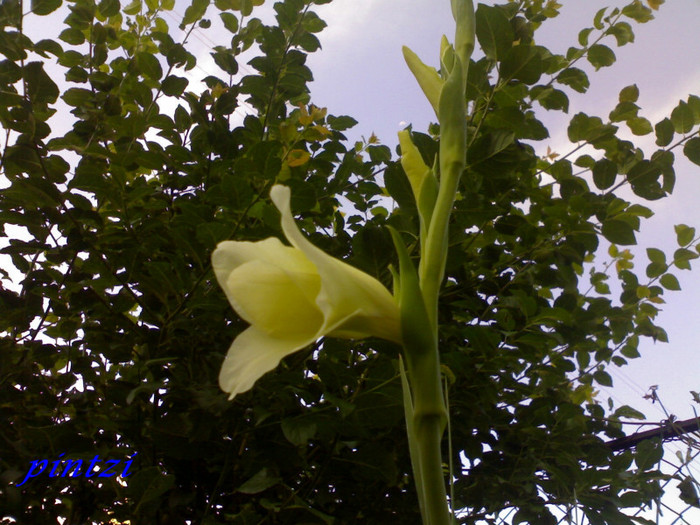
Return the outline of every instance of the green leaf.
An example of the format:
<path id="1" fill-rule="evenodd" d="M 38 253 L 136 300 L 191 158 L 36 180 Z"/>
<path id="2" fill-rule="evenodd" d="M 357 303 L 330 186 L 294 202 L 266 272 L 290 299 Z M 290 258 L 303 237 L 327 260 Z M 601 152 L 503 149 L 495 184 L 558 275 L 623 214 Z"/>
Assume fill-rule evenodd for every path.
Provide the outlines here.
<path id="1" fill-rule="evenodd" d="M 602 233 L 605 238 L 612 243 L 620 245 L 632 245 L 636 244 L 636 239 L 634 231 L 631 225 L 624 221 L 615 219 L 610 219 L 603 222 L 602 229 Z"/>
<path id="2" fill-rule="evenodd" d="M 168 491 L 174 486 L 176 478 L 173 474 L 164 474 L 159 467 L 151 466 L 139 470 L 129 477 L 127 492 L 134 503 L 134 513 L 138 512 L 141 507 L 151 501 L 155 500 Z"/>
<path id="3" fill-rule="evenodd" d="M 400 210 L 404 213 L 409 213 L 413 214 L 416 208 L 416 204 L 411 185 L 409 180 L 399 163 L 392 163 L 387 168 L 384 175 L 384 182 L 386 189 L 391 197 L 398 203 Z"/>
<path id="4" fill-rule="evenodd" d="M 626 102 L 633 102 L 631 103 L 637 102 L 639 95 L 639 90 L 637 85 L 633 84 L 622 89 L 619 94 L 619 103 Z"/>
<path id="5" fill-rule="evenodd" d="M 102 0 L 98 5 L 98 9 L 101 14 L 105 17 L 111 17 L 119 14 L 120 4 L 119 0 Z"/>
<path id="6" fill-rule="evenodd" d="M 635 455 L 635 462 L 641 471 L 645 471 L 650 469 L 657 465 L 663 456 L 663 447 L 660 440 L 653 439 L 649 439 L 637 443 Z"/>
<path id="7" fill-rule="evenodd" d="M 170 96 L 177 97 L 181 96 L 184 91 L 188 85 L 189 82 L 186 78 L 173 75 L 170 75 L 164 79 L 162 83 L 162 90 L 165 95 Z"/>
<path id="8" fill-rule="evenodd" d="M 236 491 L 243 494 L 251 495 L 258 494 L 278 484 L 281 480 L 278 476 L 270 472 L 268 468 L 265 467 L 259 471 L 240 486 Z"/>
<path id="9" fill-rule="evenodd" d="M 680 101 L 678 105 L 673 110 L 671 114 L 671 123 L 672 121 L 676 133 L 683 134 L 690 132 L 694 126 L 695 120 L 693 111 L 689 105 L 685 101 Z"/>
<path id="10" fill-rule="evenodd" d="M 192 119 L 189 112 L 180 105 L 178 105 L 174 113 L 174 120 L 177 127 L 178 131 L 184 131 L 188 129 L 192 124 Z"/>
<path id="11" fill-rule="evenodd" d="M 237 17 L 232 13 L 228 12 L 224 12 L 219 14 L 220 17 L 223 23 L 225 28 L 232 33 L 237 33 L 239 27 L 239 23 Z"/>
<path id="12" fill-rule="evenodd" d="M 193 0 L 191 5 L 186 8 L 185 13 L 180 28 L 183 29 L 188 25 L 198 22 L 205 14 L 209 5 L 210 0 Z"/>
<path id="13" fill-rule="evenodd" d="M 689 95 L 687 102 L 693 113 L 695 117 L 695 124 L 700 124 L 700 97 L 696 95 Z"/>
<path id="14" fill-rule="evenodd" d="M 678 280 L 673 274 L 667 273 L 661 276 L 660 281 L 661 285 L 668 290 L 676 291 L 681 290 L 681 288 Z"/>
<path id="15" fill-rule="evenodd" d="M 588 61 L 598 70 L 604 67 L 612 66 L 616 59 L 615 53 L 607 46 L 600 44 L 595 44 L 589 48 L 587 55 Z"/>
<path id="16" fill-rule="evenodd" d="M 542 86 L 537 86 L 531 90 L 531 96 L 535 99 L 547 110 L 561 110 L 568 113 L 569 103 L 569 97 L 562 91 L 555 89 L 550 86 L 546 87 Z"/>
<path id="17" fill-rule="evenodd" d="M 310 33 L 317 33 L 323 30 L 327 26 L 326 22 L 319 18 L 317 14 L 311 11 L 305 13 L 302 23 L 303 28 Z"/>
<path id="18" fill-rule="evenodd" d="M 475 16 L 476 18 L 476 35 L 480 45 L 486 56 L 492 60 L 499 61 L 503 59 L 508 51 L 513 46 L 514 34 L 510 23 L 502 8 L 482 4 L 478 4 Z"/>
<path id="19" fill-rule="evenodd" d="M 640 23 L 645 23 L 653 19 L 653 15 L 651 9 L 643 5 L 640 0 L 635 0 L 626 6 L 622 10 L 622 14 Z"/>
<path id="20" fill-rule="evenodd" d="M 67 28 L 59 34 L 58 38 L 69 44 L 74 45 L 82 45 L 85 41 L 85 37 L 84 33 L 80 30 L 76 28 Z"/>
<path id="21" fill-rule="evenodd" d="M 330 115 L 327 118 L 328 125 L 334 130 L 339 131 L 344 131 L 353 127 L 358 124 L 358 121 L 353 118 L 349 116 L 341 116 L 337 117 Z"/>
<path id="22" fill-rule="evenodd" d="M 540 78 L 544 71 L 541 56 L 541 50 L 536 46 L 525 45 L 521 44 L 510 49 L 501 63 L 500 73 L 501 79 L 505 81 L 514 80 L 519 80 L 527 84 L 535 84 Z"/>
<path id="23" fill-rule="evenodd" d="M 684 248 L 679 248 L 674 252 L 674 256 L 673 263 L 677 268 L 682 269 L 690 270 L 691 268 L 689 261 L 698 258 L 699 256 L 698 254 L 688 249 Z"/>
<path id="24" fill-rule="evenodd" d="M 647 248 L 646 250 L 648 258 L 653 262 L 663 265 L 667 264 L 666 263 L 666 258 L 665 254 L 662 250 L 655 248 Z"/>
<path id="25" fill-rule="evenodd" d="M 616 409 L 614 413 L 614 417 L 621 418 L 625 418 L 641 420 L 645 420 L 647 418 L 644 414 L 630 406 L 625 405 Z"/>
<path id="26" fill-rule="evenodd" d="M 34 14 L 42 16 L 50 14 L 61 6 L 63 0 L 32 0 L 31 5 L 31 10 Z"/>
<path id="27" fill-rule="evenodd" d="M 636 117 L 638 112 L 640 108 L 635 103 L 628 101 L 622 101 L 610 112 L 609 117 L 612 122 L 618 122 L 625 121 L 632 118 Z"/>
<path id="28" fill-rule="evenodd" d="M 595 29 L 600 30 L 604 29 L 603 18 L 608 7 L 603 7 L 596 12 L 593 22 Z"/>
<path id="29" fill-rule="evenodd" d="M 317 424 L 304 419 L 296 418 L 284 419 L 281 424 L 282 430 L 285 437 L 292 444 L 299 446 L 303 446 L 307 444 L 309 440 L 315 436 L 317 431 Z"/>
<path id="30" fill-rule="evenodd" d="M 628 43 L 634 42 L 634 34 L 631 25 L 626 22 L 622 21 L 615 24 L 608 29 L 608 33 L 613 35 L 616 39 L 617 45 L 622 47 Z"/>
<path id="31" fill-rule="evenodd" d="M 679 498 L 686 504 L 697 508 L 700 507 L 700 499 L 697 488 L 698 481 L 691 476 L 686 475 L 681 482 L 679 482 L 677 487 L 680 493 Z"/>
<path id="32" fill-rule="evenodd" d="M 235 54 L 229 49 L 224 48 L 223 46 L 217 46 L 214 52 L 210 53 L 213 58 L 215 63 L 225 72 L 230 75 L 235 75 L 238 71 L 238 65 Z"/>
<path id="33" fill-rule="evenodd" d="M 588 44 L 589 37 L 590 33 L 595 29 L 591 27 L 583 29 L 579 32 L 578 37 L 578 41 L 581 46 L 586 47 Z"/>
<path id="34" fill-rule="evenodd" d="M 696 165 L 700 165 L 700 137 L 693 137 L 685 143 L 683 151 L 687 158 Z"/>
<path id="35" fill-rule="evenodd" d="M 617 164 L 605 158 L 603 158 L 596 162 L 592 170 L 594 183 L 599 189 L 604 190 L 610 188 L 614 183 L 617 176 L 618 170 Z"/>
<path id="36" fill-rule="evenodd" d="M 26 83 L 26 95 L 33 103 L 44 104 L 52 104 L 58 99 L 59 93 L 58 87 L 44 70 L 43 62 L 31 62 L 24 65 L 24 79 Z"/>
<path id="37" fill-rule="evenodd" d="M 156 56 L 149 52 L 141 51 L 136 54 L 135 57 L 136 63 L 140 71 L 143 75 L 155 80 L 160 80 L 163 73 L 160 63 L 156 57 Z"/>
<path id="38" fill-rule="evenodd" d="M 643 117 L 634 117 L 627 120 L 626 123 L 634 135 L 639 136 L 643 136 L 652 133 L 653 129 L 650 121 Z"/>
<path id="39" fill-rule="evenodd" d="M 603 386 L 609 387 L 613 387 L 613 381 L 611 375 L 606 372 L 602 370 L 597 370 L 593 375 L 594 380 L 599 384 Z"/>
<path id="40" fill-rule="evenodd" d="M 646 276 L 653 279 L 665 273 L 668 268 L 666 263 L 653 262 L 647 265 L 646 272 Z"/>
<path id="41" fill-rule="evenodd" d="M 128 15 L 132 15 L 132 16 L 137 14 L 140 13 L 141 9 L 141 0 L 132 0 L 132 2 L 123 8 L 123 12 Z"/>
<path id="42" fill-rule="evenodd" d="M 573 116 L 567 130 L 570 142 L 577 142 L 584 141 L 591 142 L 598 139 L 609 131 L 609 127 L 604 126 L 602 120 L 598 117 L 591 117 L 582 112 Z"/>
<path id="43" fill-rule="evenodd" d="M 684 247 L 690 244 L 694 240 L 696 231 L 694 227 L 690 227 L 684 224 L 674 225 L 674 227 L 677 237 L 677 241 L 679 246 Z"/>
<path id="44" fill-rule="evenodd" d="M 561 72 L 556 78 L 557 82 L 568 86 L 580 93 L 585 93 L 590 86 L 590 82 L 586 74 L 583 70 L 573 67 L 569 67 Z"/>
<path id="45" fill-rule="evenodd" d="M 656 144 L 661 147 L 667 146 L 673 140 L 674 132 L 674 125 L 669 118 L 665 118 L 659 122 L 655 126 L 656 140 Z"/>

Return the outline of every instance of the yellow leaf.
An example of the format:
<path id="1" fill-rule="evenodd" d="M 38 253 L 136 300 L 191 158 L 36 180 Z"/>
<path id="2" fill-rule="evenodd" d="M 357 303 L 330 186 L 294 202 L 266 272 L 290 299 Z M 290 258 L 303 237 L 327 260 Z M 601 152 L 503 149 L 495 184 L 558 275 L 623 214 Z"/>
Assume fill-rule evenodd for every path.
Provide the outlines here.
<path id="1" fill-rule="evenodd" d="M 647 4 L 648 3 L 650 8 L 654 10 L 658 10 L 660 6 L 661 5 L 666 1 L 664 0 L 647 0 Z"/>
<path id="2" fill-rule="evenodd" d="M 310 158 L 309 152 L 299 149 L 294 149 L 289 152 L 287 156 L 287 164 L 291 167 L 297 167 L 302 165 L 306 163 Z"/>
<path id="3" fill-rule="evenodd" d="M 299 109 L 301 114 L 299 118 L 299 122 L 302 126 L 306 126 L 310 125 L 313 121 L 313 117 L 309 114 L 305 106 L 301 105 Z"/>
<path id="4" fill-rule="evenodd" d="M 327 108 L 319 108 L 312 104 L 311 107 L 311 115 L 315 123 L 323 120 L 326 117 L 327 113 Z"/>

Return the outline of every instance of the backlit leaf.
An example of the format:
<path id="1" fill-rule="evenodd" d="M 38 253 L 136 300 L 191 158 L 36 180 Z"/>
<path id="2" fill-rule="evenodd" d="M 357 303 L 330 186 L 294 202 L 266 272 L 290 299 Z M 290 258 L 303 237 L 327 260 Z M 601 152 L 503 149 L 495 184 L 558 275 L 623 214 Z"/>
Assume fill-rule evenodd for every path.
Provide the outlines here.
<path id="1" fill-rule="evenodd" d="M 665 289 L 675 291 L 681 290 L 681 287 L 677 278 L 673 274 L 667 273 L 662 275 L 660 279 L 660 283 Z"/>
<path id="2" fill-rule="evenodd" d="M 39 15 L 47 15 L 51 13 L 60 7 L 62 3 L 62 0 L 32 0 L 31 5 L 31 9 L 34 14 Z"/>
<path id="3" fill-rule="evenodd" d="M 695 233 L 696 231 L 694 227 L 690 227 L 684 224 L 679 224 L 674 227 L 677 237 L 678 245 L 684 247 L 691 243 L 695 237 Z"/>
<path id="4" fill-rule="evenodd" d="M 598 70 L 604 67 L 612 66 L 616 59 L 615 53 L 608 47 L 602 44 L 595 44 L 589 48 L 587 55 L 588 61 Z"/>
<path id="5" fill-rule="evenodd" d="M 674 125 L 669 118 L 665 118 L 659 122 L 655 125 L 656 143 L 657 145 L 662 147 L 666 146 L 672 142 L 674 134 Z"/>
<path id="6" fill-rule="evenodd" d="M 694 126 L 695 120 L 694 114 L 690 106 L 685 101 L 680 101 L 678 105 L 673 110 L 671 114 L 671 121 L 673 124 L 676 133 L 683 134 L 690 132 Z"/>
<path id="7" fill-rule="evenodd" d="M 636 84 L 634 84 L 624 88 L 620 91 L 619 98 L 619 102 L 637 102 L 639 95 L 639 90 Z"/>
<path id="8" fill-rule="evenodd" d="M 692 162 L 700 166 L 700 137 L 693 137 L 685 143 L 683 151 L 687 158 Z"/>
<path id="9" fill-rule="evenodd" d="M 500 70 L 501 78 L 505 80 L 519 80 L 527 84 L 533 84 L 537 82 L 543 73 L 543 67 L 539 49 L 535 46 L 523 45 L 513 46 L 502 61 Z"/>
<path id="10" fill-rule="evenodd" d="M 605 158 L 603 158 L 595 163 L 592 171 L 595 185 L 600 189 L 603 190 L 610 188 L 614 184 L 618 171 L 617 164 Z"/>
<path id="11" fill-rule="evenodd" d="M 294 149 L 289 152 L 286 159 L 287 163 L 290 167 L 295 167 L 300 166 L 308 162 L 310 158 L 310 153 L 304 150 L 298 149 Z"/>
<path id="12" fill-rule="evenodd" d="M 602 234 L 607 240 L 615 244 L 622 245 L 632 245 L 636 244 L 636 238 L 633 228 L 626 222 L 621 220 L 611 219 L 605 221 L 602 226 Z"/>
<path id="13" fill-rule="evenodd" d="M 476 11 L 476 35 L 480 45 L 486 56 L 492 60 L 499 61 L 503 59 L 507 52 L 512 46 L 514 37 L 512 27 L 502 8 L 479 4 Z"/>
<path id="14" fill-rule="evenodd" d="M 653 130 L 651 123 L 647 119 L 643 117 L 634 117 L 627 120 L 626 123 L 634 135 L 643 136 L 651 133 Z"/>

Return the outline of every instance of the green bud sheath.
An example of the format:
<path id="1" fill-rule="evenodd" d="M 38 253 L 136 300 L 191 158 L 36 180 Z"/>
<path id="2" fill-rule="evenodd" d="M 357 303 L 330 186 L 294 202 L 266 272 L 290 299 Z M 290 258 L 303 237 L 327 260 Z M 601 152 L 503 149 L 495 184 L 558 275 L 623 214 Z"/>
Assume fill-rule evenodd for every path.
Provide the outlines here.
<path id="1" fill-rule="evenodd" d="M 427 234 L 438 192 L 438 183 L 434 171 L 424 163 L 420 152 L 413 142 L 409 130 L 403 130 L 398 133 L 401 150 L 401 164 L 406 174 L 412 189 L 419 213 L 420 225 L 421 251 L 424 247 L 423 244 Z"/>
<path id="2" fill-rule="evenodd" d="M 408 254 L 404 243 L 399 233 L 393 228 L 388 225 L 399 259 L 399 278 L 400 285 L 399 304 L 402 338 L 409 369 L 410 370 L 418 355 L 429 352 L 436 347 L 436 338 L 429 321 L 419 283 L 417 272 Z"/>
<path id="3" fill-rule="evenodd" d="M 403 46 L 402 50 L 406 62 L 409 68 L 412 72 L 417 80 L 422 90 L 435 111 L 438 116 L 438 106 L 440 93 L 442 88 L 443 82 L 435 68 L 425 65 L 415 53 L 407 47 Z"/>
<path id="4" fill-rule="evenodd" d="M 433 324 L 436 325 L 437 309 L 437 300 L 443 277 L 447 252 L 449 219 L 457 192 L 460 177 L 466 162 L 466 107 L 465 86 L 463 78 L 461 60 L 455 56 L 454 67 L 442 90 L 439 103 L 440 133 L 440 145 L 439 154 L 440 176 L 438 198 L 433 212 L 420 268 L 420 281 L 427 310 Z"/>
<path id="5" fill-rule="evenodd" d="M 465 85 L 466 83 L 469 61 L 475 45 L 475 15 L 474 11 L 473 0 L 451 0 L 452 13 L 456 23 L 455 44 L 455 51 L 462 63 L 463 69 L 462 74 Z"/>

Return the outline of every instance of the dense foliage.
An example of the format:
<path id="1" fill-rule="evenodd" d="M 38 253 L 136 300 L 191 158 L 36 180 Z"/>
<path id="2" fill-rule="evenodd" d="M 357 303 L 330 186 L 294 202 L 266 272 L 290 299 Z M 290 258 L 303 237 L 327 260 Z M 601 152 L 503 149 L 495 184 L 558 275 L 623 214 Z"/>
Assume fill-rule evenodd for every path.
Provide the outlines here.
<path id="1" fill-rule="evenodd" d="M 313 106 L 307 86 L 313 74 L 304 64 L 325 24 L 310 8 L 331 0 L 283 0 L 274 5 L 276 20 L 271 26 L 249 15 L 263 0 L 193 0 L 176 29 L 164 17 L 175 8 L 174 0 L 136 0 L 122 7 L 118 0 L 35 0 L 29 13 L 19 0 L 0 5 L 0 120 L 3 130 L 0 205 L 4 255 L 0 278 L 0 515 L 24 523 L 89 522 L 172 523 L 417 523 L 420 519 L 411 483 L 396 348 L 388 342 L 324 340 L 290 358 L 231 403 L 217 385 L 218 369 L 233 337 L 244 329 L 214 281 L 208 256 L 221 239 L 254 240 L 281 235 L 278 214 L 267 198 L 274 182 L 291 186 L 296 217 L 314 244 L 391 285 L 390 264 L 396 264 L 386 224 L 394 225 L 417 255 L 418 218 L 408 180 L 389 148 L 374 141 L 349 145 L 344 134 L 356 121 Z M 637 0 L 622 8 L 601 10 L 564 57 L 536 44 L 535 31 L 561 7 L 555 1 L 523 0 L 477 9 L 477 34 L 482 53 L 469 69 L 469 152 L 451 230 L 451 248 L 439 311 L 444 375 L 449 387 L 454 504 L 463 523 L 474 523 L 510 507 L 518 510 L 513 523 L 556 523 L 551 506 L 579 506 L 593 524 L 633 523 L 621 514 L 659 494 L 661 445 L 652 441 L 613 455 L 604 440 L 623 435 L 618 419 L 640 416 L 630 408 L 600 406 L 594 396 L 595 386 L 612 384 L 606 368 L 636 357 L 640 337 L 666 338 L 654 321 L 665 291 L 680 288 L 671 270 L 687 268 L 698 255 L 695 229 L 677 226 L 678 251 L 670 255 L 649 247 L 646 270 L 635 274 L 629 250 L 642 221 L 653 213 L 643 203 L 665 197 L 674 189 L 674 156 L 681 152 L 700 165 L 700 97 L 690 96 L 657 124 L 641 117 L 636 86 L 626 87 L 608 116 L 572 115 L 567 133 L 573 146 L 569 155 L 538 157 L 532 145 L 550 135 L 537 116 L 539 109 L 568 112 L 568 92 L 586 93 L 590 78 L 576 63 L 586 60 L 597 69 L 615 62 L 613 48 L 633 41 L 633 24 L 650 21 L 653 11 Z M 134 458 L 134 474 L 125 481 L 43 476 L 17 487 L 32 460 L 63 455 L 72 458 Z M 195 83 L 197 59 L 187 47 L 194 29 L 218 31 L 211 55 L 220 72 Z M 23 27 L 56 18 L 66 14 L 58 39 L 30 40 Z M 427 164 L 432 165 L 438 150 L 436 127 L 412 134 Z M 626 128 L 636 136 L 655 135 L 657 149 L 649 154 L 619 134 Z M 244 55 L 254 72 L 238 75 Z M 245 119 L 233 115 L 245 103 Z M 400 204 L 389 212 L 386 197 Z"/>

